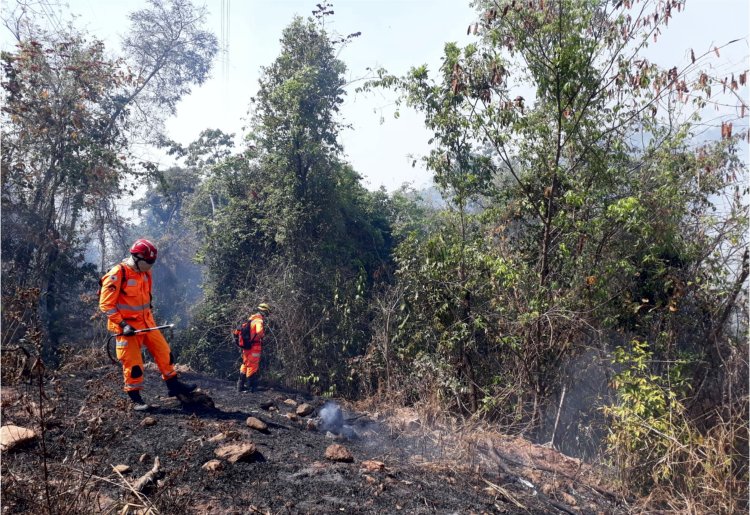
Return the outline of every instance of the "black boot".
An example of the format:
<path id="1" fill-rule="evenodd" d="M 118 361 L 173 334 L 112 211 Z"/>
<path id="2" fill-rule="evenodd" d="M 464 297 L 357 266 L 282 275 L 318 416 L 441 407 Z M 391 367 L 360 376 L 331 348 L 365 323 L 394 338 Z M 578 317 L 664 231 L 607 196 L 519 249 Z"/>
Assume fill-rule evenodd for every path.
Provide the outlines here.
<path id="1" fill-rule="evenodd" d="M 132 390 L 127 392 L 129 398 L 130 398 L 132 405 L 132 409 L 136 411 L 143 411 L 148 410 L 150 406 L 144 402 L 142 398 L 139 390 Z"/>
<path id="2" fill-rule="evenodd" d="M 189 394 L 197 388 L 197 384 L 187 384 L 183 383 L 175 376 L 165 381 L 168 389 L 168 394 L 171 398 L 181 394 Z"/>
<path id="3" fill-rule="evenodd" d="M 257 374 L 255 374 L 248 378 L 248 388 L 251 393 L 252 393 L 256 392 L 257 388 L 258 379 Z"/>
<path id="4" fill-rule="evenodd" d="M 238 377 L 236 388 L 238 392 L 242 392 L 246 391 L 245 380 L 246 382 L 246 376 L 242 373 L 240 373 L 239 378 Z"/>

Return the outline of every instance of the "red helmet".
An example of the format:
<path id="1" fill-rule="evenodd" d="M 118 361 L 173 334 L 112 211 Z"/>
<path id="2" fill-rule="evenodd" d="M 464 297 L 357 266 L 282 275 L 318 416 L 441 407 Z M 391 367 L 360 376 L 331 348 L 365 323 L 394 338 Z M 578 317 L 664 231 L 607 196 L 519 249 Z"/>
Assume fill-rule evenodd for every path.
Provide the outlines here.
<path id="1" fill-rule="evenodd" d="M 136 254 L 140 254 L 143 256 L 143 260 L 152 265 L 156 261 L 157 255 L 157 249 L 155 245 L 149 241 L 145 239 L 137 239 L 133 244 L 130 249 L 130 253 L 134 255 Z"/>

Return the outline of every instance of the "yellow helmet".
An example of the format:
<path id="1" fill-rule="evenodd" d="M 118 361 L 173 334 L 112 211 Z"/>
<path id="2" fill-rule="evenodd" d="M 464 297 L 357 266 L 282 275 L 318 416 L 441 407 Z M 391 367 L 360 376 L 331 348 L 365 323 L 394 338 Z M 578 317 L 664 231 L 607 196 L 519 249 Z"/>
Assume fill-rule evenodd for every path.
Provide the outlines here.
<path id="1" fill-rule="evenodd" d="M 270 309 L 269 305 L 265 303 L 260 303 L 257 308 L 259 312 L 260 311 L 269 314 L 270 314 Z"/>

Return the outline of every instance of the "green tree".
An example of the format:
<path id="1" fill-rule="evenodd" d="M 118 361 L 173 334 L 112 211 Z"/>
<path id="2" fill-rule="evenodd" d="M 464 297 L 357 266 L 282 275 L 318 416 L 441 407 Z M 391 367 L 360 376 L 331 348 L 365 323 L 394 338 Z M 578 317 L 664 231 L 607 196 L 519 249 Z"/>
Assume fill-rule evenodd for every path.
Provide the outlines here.
<path id="1" fill-rule="evenodd" d="M 629 330 L 647 339 L 660 333 L 667 357 L 679 346 L 694 347 L 705 356 L 713 354 L 703 337 L 695 338 L 695 323 L 680 328 L 683 321 L 710 319 L 725 328 L 726 319 L 715 314 L 736 309 L 738 296 L 746 275 L 740 271 L 746 219 L 740 193 L 731 201 L 734 175 L 745 173 L 727 124 L 722 126 L 723 140 L 697 145 L 692 141 L 698 116 L 684 111 L 686 106 L 696 111 L 712 101 L 709 90 L 722 82 L 701 69 L 708 56 L 699 56 L 681 67 L 663 69 L 643 58 L 643 49 L 659 35 L 683 4 L 559 0 L 546 2 L 476 2 L 481 19 L 470 27 L 478 41 L 463 48 L 449 42 L 437 80 L 433 80 L 425 66 L 414 68 L 405 78 L 382 73 L 371 85 L 398 89 L 407 103 L 423 113 L 435 146 L 425 160 L 452 206 L 453 222 L 441 226 L 439 233 L 403 253 L 432 257 L 400 271 L 417 298 L 427 294 L 434 282 L 421 280 L 425 265 L 444 266 L 443 274 L 459 280 L 444 290 L 448 306 L 467 306 L 494 282 L 499 285 L 484 316 L 493 336 L 487 346 L 478 345 L 477 334 L 467 332 L 465 324 L 476 318 L 470 310 L 457 311 L 449 325 L 426 305 L 410 304 L 402 317 L 427 332 L 434 327 L 456 328 L 453 336 L 433 334 L 428 350 L 447 337 L 462 342 L 462 353 L 490 366 L 472 376 L 454 366 L 448 375 L 462 393 L 480 387 L 488 397 L 506 400 L 504 410 L 527 412 L 532 426 L 536 425 L 541 404 L 560 383 L 561 366 L 590 340 L 601 340 L 602 330 Z M 731 194 L 726 217 L 713 217 L 718 195 Z M 697 284 L 708 279 L 715 302 L 712 308 Z M 496 263 L 493 275 L 469 263 Z M 485 279 L 478 290 L 469 287 L 474 273 Z M 720 248 L 735 260 L 709 258 Z M 470 259 L 472 245 L 485 259 Z M 479 200 L 484 209 L 471 212 L 473 200 Z M 699 330 L 711 341 L 711 331 L 705 326 Z M 711 163 L 708 175 L 699 163 Z"/>
<path id="2" fill-rule="evenodd" d="M 133 32 L 125 40 L 126 53 L 134 61 L 108 58 L 101 41 L 89 41 L 72 27 L 53 33 L 35 27 L 23 9 L 19 18 L 5 22 L 15 30 L 16 49 L 2 54 L 6 101 L 3 111 L 2 185 L 3 229 L 3 295 L 15 295 L 20 289 L 31 288 L 39 293 L 38 317 L 50 351 L 55 348 L 62 333 L 52 325 L 65 314 L 83 313 L 75 295 L 86 271 L 92 273 L 83 252 L 95 236 L 98 240 L 103 268 L 109 239 L 124 243 L 122 223 L 114 202 L 130 191 L 128 175 L 150 172 L 135 166 L 129 143 L 144 120 L 132 123 L 134 112 L 149 113 L 148 124 L 158 126 L 162 111 L 147 106 L 166 106 L 171 113 L 177 100 L 190 90 L 192 84 L 204 82 L 216 47 L 215 37 L 201 30 L 205 13 L 183 0 L 167 1 L 153 0 L 150 8 L 133 14 Z M 70 323 L 60 320 L 59 327 Z"/>
<path id="3" fill-rule="evenodd" d="M 112 98 L 120 88 L 133 79 L 120 70 L 119 63 L 105 58 L 103 45 L 96 41 L 90 43 L 78 36 L 39 35 L 43 38 L 19 40 L 16 52 L 3 52 L 6 100 L 3 111 L 2 186 L 2 210 L 3 295 L 14 296 L 19 289 L 36 288 L 40 291 L 39 315 L 54 344 L 62 333 L 51 325 L 58 314 L 58 307 L 72 300 L 66 296 L 80 263 L 85 262 L 82 252 L 86 239 L 85 227 L 92 214 L 96 216 L 101 205 L 120 191 L 120 176 L 127 167 L 123 157 L 128 142 L 125 137 L 126 121 L 122 116 L 106 131 L 100 130 L 110 123 L 114 105 Z"/>
<path id="4" fill-rule="evenodd" d="M 173 167 L 158 174 L 159 181 L 146 191 L 145 196 L 133 204 L 141 218 L 140 223 L 131 228 L 129 232 L 135 237 L 145 237 L 158 244 L 160 265 L 154 269 L 153 276 L 155 297 L 154 302 L 156 319 L 173 322 L 180 328 L 184 328 L 189 318 L 189 309 L 201 296 L 202 269 L 194 260 L 198 245 L 192 226 L 188 223 L 185 206 L 186 202 L 199 186 L 199 176 L 196 170 Z"/>
<path id="5" fill-rule="evenodd" d="M 291 377 L 303 377 L 323 388 L 348 386 L 347 359 L 362 353 L 368 338 L 367 299 L 374 282 L 389 275 L 383 271 L 389 264 L 390 227 L 381 210 L 383 196 L 370 194 L 360 185 L 360 177 L 340 156 L 338 111 L 344 95 L 344 64 L 336 58 L 336 46 L 315 20 L 294 19 L 282 34 L 280 56 L 263 70 L 259 90 L 251 106 L 252 120 L 247 149 L 241 156 L 228 158 L 215 165 L 192 202 L 192 216 L 206 242 L 201 254 L 207 267 L 206 298 L 196 322 L 196 347 L 217 356 L 211 367 L 226 371 L 237 352 L 225 345 L 230 329 L 262 299 L 271 302 L 277 337 L 283 346 L 269 346 L 271 369 Z M 222 327 L 218 335 L 204 330 L 218 324 Z"/>

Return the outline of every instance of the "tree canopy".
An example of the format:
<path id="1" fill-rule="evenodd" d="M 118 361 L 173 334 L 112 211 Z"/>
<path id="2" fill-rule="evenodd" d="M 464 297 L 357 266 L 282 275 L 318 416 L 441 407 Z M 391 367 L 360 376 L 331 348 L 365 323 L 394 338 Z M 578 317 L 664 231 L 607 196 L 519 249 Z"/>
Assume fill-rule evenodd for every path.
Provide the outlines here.
<path id="1" fill-rule="evenodd" d="M 183 98 L 208 79 L 219 45 L 206 26 L 206 11 L 185 0 L 149 0 L 146 8 L 132 13 L 120 56 L 114 58 L 101 42 L 77 30 L 44 31 L 25 18 L 14 24 L 17 47 L 3 51 L 2 242 L 3 343 L 32 343 L 48 360 L 82 338 L 79 328 L 95 339 L 100 321 L 89 321 L 96 278 L 136 235 L 156 241 L 161 259 L 154 273 L 157 314 L 178 323 L 173 345 L 181 362 L 226 379 L 236 373 L 237 354 L 231 331 L 263 302 L 271 305 L 269 344 L 264 347 L 263 377 L 269 381 L 386 405 L 416 407 L 430 422 L 487 422 L 510 434 L 522 434 L 586 458 L 607 458 L 634 492 L 660 491 L 681 509 L 729 513 L 746 504 L 748 396 L 746 347 L 748 274 L 746 131 L 737 133 L 726 119 L 714 134 L 705 132 L 704 108 L 729 102 L 744 119 L 747 109 L 746 69 L 729 78 L 713 75 L 712 61 L 719 49 L 666 68 L 648 60 L 647 50 L 686 5 L 680 1 L 538 0 L 474 1 L 478 19 L 469 26 L 470 44 L 445 43 L 440 69 L 417 64 L 402 76 L 378 69 L 357 92 L 395 90 L 397 103 L 417 110 L 431 134 L 430 150 L 422 159 L 434 177 L 434 190 L 369 191 L 343 149 L 341 109 L 349 86 L 340 50 L 361 33 L 342 38 L 326 30 L 331 4 L 319 4 L 311 18 L 294 17 L 282 32 L 278 56 L 263 68 L 241 144 L 219 129 L 207 128 L 188 146 L 169 139 L 162 128 Z M 135 148 L 145 141 L 176 159 L 166 168 L 140 158 Z M 137 216 L 128 221 L 119 203 L 129 202 Z"/>

